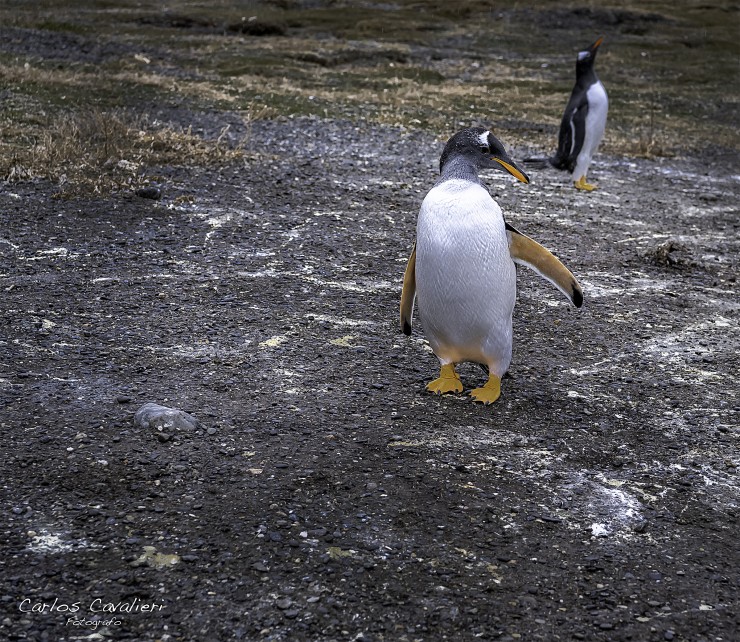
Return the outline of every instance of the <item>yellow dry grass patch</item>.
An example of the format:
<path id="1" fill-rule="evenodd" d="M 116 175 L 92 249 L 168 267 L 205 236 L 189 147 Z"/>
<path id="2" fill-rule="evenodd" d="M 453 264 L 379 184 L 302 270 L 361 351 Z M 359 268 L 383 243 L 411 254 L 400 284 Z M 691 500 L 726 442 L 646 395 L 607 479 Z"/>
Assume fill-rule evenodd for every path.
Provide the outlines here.
<path id="1" fill-rule="evenodd" d="M 61 195 L 72 195 L 85 192 L 102 194 L 126 188 L 135 188 L 149 182 L 144 171 L 154 165 L 171 164 L 188 165 L 193 164 L 210 165 L 231 161 L 243 156 L 243 144 L 231 149 L 223 141 L 229 130 L 225 127 L 217 141 L 207 141 L 188 130 L 178 130 L 143 116 L 121 111 L 102 111 L 93 109 L 54 116 L 32 143 L 27 146 L 16 146 L 5 174 L 6 180 L 25 180 L 38 177 L 47 179 L 59 185 Z"/>

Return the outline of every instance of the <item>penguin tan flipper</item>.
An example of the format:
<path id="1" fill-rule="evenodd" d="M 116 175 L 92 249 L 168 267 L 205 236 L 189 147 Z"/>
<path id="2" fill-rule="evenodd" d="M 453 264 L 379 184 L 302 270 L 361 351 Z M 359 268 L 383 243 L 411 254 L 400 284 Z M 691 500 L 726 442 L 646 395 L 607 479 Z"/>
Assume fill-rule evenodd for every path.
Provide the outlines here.
<path id="1" fill-rule="evenodd" d="M 571 272 L 563 265 L 561 261 L 545 248 L 534 240 L 522 234 L 507 222 L 506 229 L 509 240 L 509 251 L 514 262 L 525 265 L 529 267 L 556 286 L 576 307 L 581 308 L 583 301 L 583 295 L 581 287 Z"/>
<path id="2" fill-rule="evenodd" d="M 412 319 L 416 289 L 416 280 L 415 276 L 416 264 L 416 245 L 415 242 L 411 254 L 408 260 L 404 276 L 401 298 L 400 309 L 400 324 L 402 332 L 406 335 L 411 335 L 412 327 Z"/>

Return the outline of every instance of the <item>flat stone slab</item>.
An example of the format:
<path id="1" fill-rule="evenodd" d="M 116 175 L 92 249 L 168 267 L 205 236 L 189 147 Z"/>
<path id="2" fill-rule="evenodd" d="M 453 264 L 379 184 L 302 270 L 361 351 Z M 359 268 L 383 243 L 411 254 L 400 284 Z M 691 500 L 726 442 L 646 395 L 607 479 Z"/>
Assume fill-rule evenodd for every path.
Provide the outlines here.
<path id="1" fill-rule="evenodd" d="M 201 427 L 200 422 L 193 416 L 181 410 L 160 405 L 155 403 L 150 402 L 143 405 L 134 415 L 134 422 L 136 426 L 145 429 L 151 429 L 168 432 L 175 431 L 184 431 L 191 432 Z"/>

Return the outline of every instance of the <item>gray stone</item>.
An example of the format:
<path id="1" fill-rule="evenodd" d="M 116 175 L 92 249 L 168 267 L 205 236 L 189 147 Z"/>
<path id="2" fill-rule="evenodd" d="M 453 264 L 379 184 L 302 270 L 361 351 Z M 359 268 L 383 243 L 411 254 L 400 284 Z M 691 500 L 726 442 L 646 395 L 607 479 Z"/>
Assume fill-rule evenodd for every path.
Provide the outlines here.
<path id="1" fill-rule="evenodd" d="M 181 410 L 167 407 L 150 402 L 143 405 L 134 415 L 134 422 L 136 426 L 145 429 L 156 430 L 161 432 L 182 431 L 192 432 L 201 426 L 200 422 L 193 416 Z"/>

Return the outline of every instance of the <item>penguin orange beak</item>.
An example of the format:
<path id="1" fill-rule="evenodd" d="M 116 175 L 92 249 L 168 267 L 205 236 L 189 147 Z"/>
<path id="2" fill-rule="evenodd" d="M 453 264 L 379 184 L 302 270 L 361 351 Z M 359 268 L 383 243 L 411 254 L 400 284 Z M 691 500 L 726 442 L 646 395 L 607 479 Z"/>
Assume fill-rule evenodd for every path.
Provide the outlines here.
<path id="1" fill-rule="evenodd" d="M 528 176 L 511 162 L 505 161 L 499 158 L 494 157 L 491 159 L 498 163 L 508 172 L 513 176 L 523 183 L 528 184 L 529 180 Z"/>
<path id="2" fill-rule="evenodd" d="M 591 51 L 595 51 L 602 43 L 604 39 L 605 38 L 601 37 L 591 45 L 590 49 Z"/>

